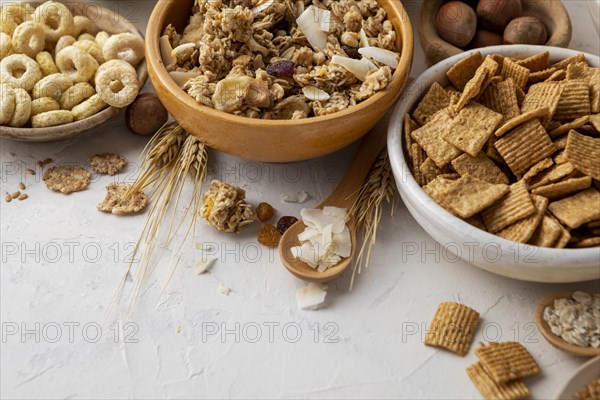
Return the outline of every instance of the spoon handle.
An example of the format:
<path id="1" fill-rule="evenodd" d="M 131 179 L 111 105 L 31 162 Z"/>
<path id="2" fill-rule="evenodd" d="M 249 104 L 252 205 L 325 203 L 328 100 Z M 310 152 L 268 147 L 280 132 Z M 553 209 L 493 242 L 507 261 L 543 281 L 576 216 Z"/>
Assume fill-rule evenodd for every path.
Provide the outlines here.
<path id="1" fill-rule="evenodd" d="M 385 148 L 387 135 L 381 124 L 378 124 L 375 129 L 371 130 L 363 139 L 358 149 L 357 153 L 344 178 L 330 196 L 323 201 L 319 206 L 319 208 L 329 205 L 349 209 L 354 203 L 359 193 L 360 189 L 364 183 L 374 163 Z"/>

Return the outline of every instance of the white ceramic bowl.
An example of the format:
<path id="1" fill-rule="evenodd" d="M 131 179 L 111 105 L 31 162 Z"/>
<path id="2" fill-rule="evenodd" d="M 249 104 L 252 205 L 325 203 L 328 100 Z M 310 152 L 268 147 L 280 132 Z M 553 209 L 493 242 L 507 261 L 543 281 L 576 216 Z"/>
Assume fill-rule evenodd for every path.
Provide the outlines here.
<path id="1" fill-rule="evenodd" d="M 554 397 L 555 400 L 573 399 L 575 394 L 598 378 L 600 377 L 600 357 L 596 357 L 588 361 L 575 371 L 569 379 L 560 389 Z"/>
<path id="2" fill-rule="evenodd" d="M 479 268 L 501 275 L 520 280 L 553 283 L 577 282 L 600 279 L 600 247 L 585 249 L 551 249 L 522 244 L 507 240 L 479 229 L 461 220 L 445 210 L 424 192 L 414 179 L 406 161 L 404 149 L 403 114 L 412 111 L 434 81 L 444 86 L 449 83 L 445 72 L 458 61 L 477 50 L 472 50 L 449 58 L 431 67 L 407 88 L 394 110 L 390 121 L 388 135 L 388 148 L 392 167 L 400 194 L 408 210 L 420 225 L 447 250 Z M 522 58 L 548 50 L 552 63 L 580 53 L 573 50 L 542 46 L 511 45 L 490 47 L 479 49 L 484 56 L 495 53 L 511 57 Z M 596 67 L 600 67 L 600 57 L 585 53 L 588 63 Z"/>
<path id="3" fill-rule="evenodd" d="M 588 2 L 589 6 L 590 12 L 598 34 L 600 34 L 600 0 L 591 0 Z"/>

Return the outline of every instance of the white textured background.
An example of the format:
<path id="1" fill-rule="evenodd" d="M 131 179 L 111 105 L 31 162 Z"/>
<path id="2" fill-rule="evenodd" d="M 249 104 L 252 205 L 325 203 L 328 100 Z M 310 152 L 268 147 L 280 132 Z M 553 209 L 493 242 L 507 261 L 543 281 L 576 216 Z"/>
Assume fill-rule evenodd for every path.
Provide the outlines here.
<path id="1" fill-rule="evenodd" d="M 146 216 L 122 218 L 97 212 L 95 206 L 104 196 L 104 186 L 114 180 L 133 181 L 145 141 L 127 132 L 120 117 L 85 136 L 61 143 L 31 144 L 0 140 L 1 193 L 17 191 L 18 181 L 26 181 L 29 200 L 0 205 L 2 255 L 0 305 L 2 328 L 1 359 L 1 398 L 341 398 L 481 398 L 463 370 L 476 359 L 472 353 L 464 358 L 422 345 L 421 338 L 440 301 L 461 301 L 483 314 L 475 340 L 516 340 L 525 344 L 539 362 L 544 373 L 528 381 L 536 398 L 548 400 L 582 359 L 563 354 L 549 345 L 535 328 L 532 314 L 537 301 L 548 294 L 566 289 L 599 290 L 599 282 L 567 285 L 543 285 L 509 280 L 475 269 L 446 255 L 414 221 L 401 203 L 394 219 L 384 217 L 370 269 L 360 276 L 353 292 L 348 292 L 348 276 L 331 283 L 325 308 L 316 312 L 297 311 L 294 292 L 304 284 L 285 272 L 275 253 L 255 244 L 258 223 L 238 236 L 219 234 L 200 223 L 192 241 L 213 242 L 219 261 L 208 275 L 196 276 L 192 267 L 201 254 L 189 242 L 169 281 L 169 270 L 175 245 L 165 250 L 145 288 L 133 318 L 112 315 L 107 319 L 107 311 Z M 298 214 L 302 206 L 281 204 L 278 195 L 287 190 L 307 190 L 313 198 L 303 206 L 314 206 L 335 187 L 353 155 L 354 148 L 317 160 L 288 165 L 271 165 L 249 162 L 210 152 L 211 178 L 223 179 L 246 188 L 250 203 L 269 201 L 281 215 Z M 132 163 L 128 171 L 116 177 L 95 177 L 88 190 L 67 196 L 46 190 L 39 173 L 35 176 L 24 175 L 25 168 L 35 168 L 36 161 L 50 156 L 59 163 L 83 163 L 93 154 L 106 151 L 124 154 Z M 573 48 L 599 55 L 600 41 L 592 26 L 586 1 L 565 1 L 574 23 Z M 144 29 L 155 1 L 116 1 L 99 3 L 129 15 Z M 412 77 L 424 70 L 422 53 L 417 42 Z M 418 18 L 418 2 L 405 2 L 414 24 Z M 401 250 L 409 245 L 418 247 L 418 255 L 405 256 Z M 221 284 L 233 289 L 228 298 L 216 290 Z"/>

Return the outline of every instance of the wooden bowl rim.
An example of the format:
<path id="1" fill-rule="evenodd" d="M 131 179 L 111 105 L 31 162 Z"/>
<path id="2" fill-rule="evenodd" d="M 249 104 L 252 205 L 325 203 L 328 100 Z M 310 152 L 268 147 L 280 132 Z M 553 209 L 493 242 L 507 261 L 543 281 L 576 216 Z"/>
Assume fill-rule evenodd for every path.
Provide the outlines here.
<path id="1" fill-rule="evenodd" d="M 435 27 L 435 15 L 440 7 L 432 7 L 435 3 L 442 0 L 424 0 L 422 6 L 420 13 L 420 24 L 418 30 L 421 48 L 425 54 L 426 60 L 429 64 L 429 56 L 426 49 L 433 44 L 437 44 L 440 49 L 442 48 L 446 50 L 447 56 L 443 59 L 468 51 L 477 49 L 462 49 L 447 42 L 439 36 Z M 570 16 L 561 0 L 554 5 L 560 12 L 554 15 L 552 20 L 557 21 L 556 26 L 558 27 L 542 46 L 567 47 L 571 40 L 572 36 L 572 24 Z M 521 0 L 525 3 L 531 3 L 537 5 L 547 6 L 546 2 L 534 0 Z M 567 33 L 568 42 L 566 43 L 560 40 L 560 35 Z M 432 60 L 434 64 L 442 60 L 436 58 Z M 549 24 L 545 21 L 541 21 L 547 26 Z"/>
<path id="2" fill-rule="evenodd" d="M 554 293 L 543 298 L 538 304 L 535 310 L 535 319 L 539 329 L 547 341 L 555 347 L 559 349 L 574 355 L 584 357 L 591 357 L 600 356 L 600 349 L 589 347 L 585 348 L 568 343 L 560 337 L 555 335 L 552 333 L 548 324 L 543 318 L 543 314 L 546 307 L 552 305 L 556 299 L 571 297 L 575 291 L 569 291 L 567 292 Z"/>
<path id="3" fill-rule="evenodd" d="M 78 136 L 92 130 L 116 116 L 124 108 L 119 108 L 111 106 L 96 114 L 87 118 L 67 124 L 51 127 L 34 128 L 30 127 L 24 128 L 20 128 L 5 126 L 0 126 L 0 138 L 5 138 L 19 141 L 36 142 L 46 142 L 62 140 Z M 144 35 L 135 25 L 122 15 L 112 10 L 93 3 L 92 4 L 95 10 L 97 10 L 102 19 L 110 18 L 118 22 L 118 26 L 124 28 L 119 33 L 127 31 L 136 34 L 144 40 Z M 140 90 L 145 84 L 148 78 L 148 72 L 146 60 L 144 58 L 136 68 Z M 75 6 L 70 8 L 74 15 L 82 15 L 81 8 L 77 7 L 80 3 L 72 1 L 59 1 L 65 4 L 72 4 Z M 42 3 L 43 2 L 30 1 L 29 4 L 33 5 Z"/>
<path id="4" fill-rule="evenodd" d="M 414 35 L 409 17 L 404 7 L 400 1 L 390 0 L 377 0 L 379 4 L 387 10 L 388 16 L 393 23 L 397 34 L 400 38 L 402 46 L 399 63 L 387 88 L 383 91 L 377 93 L 368 99 L 356 105 L 332 114 L 296 120 L 267 120 L 238 116 L 211 108 L 198 103 L 181 88 L 175 82 L 168 73 L 160 55 L 159 40 L 165 21 L 161 21 L 160 17 L 168 11 L 178 0 L 161 0 L 156 5 L 151 15 L 146 33 L 146 59 L 152 72 L 150 79 L 153 84 L 160 84 L 172 93 L 185 105 L 194 109 L 201 114 L 227 122 L 252 128 L 269 127 L 285 127 L 309 126 L 326 122 L 333 122 L 374 106 L 382 100 L 389 97 L 399 96 L 408 78 L 412 64 L 414 49 Z M 392 19 L 389 14 L 390 10 L 394 11 Z M 154 75 L 159 82 L 153 81 Z"/>

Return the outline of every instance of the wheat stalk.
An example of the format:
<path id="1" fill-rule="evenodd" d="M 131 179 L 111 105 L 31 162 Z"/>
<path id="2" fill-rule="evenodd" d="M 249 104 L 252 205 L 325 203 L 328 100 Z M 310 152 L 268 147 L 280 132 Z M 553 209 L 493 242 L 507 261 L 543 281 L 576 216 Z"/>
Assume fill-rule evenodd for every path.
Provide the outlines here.
<path id="1" fill-rule="evenodd" d="M 189 135 L 178 123 L 174 122 L 165 125 L 154 135 L 142 153 L 144 159 L 141 166 L 141 173 L 129 192 L 131 193 L 153 187 L 153 202 L 149 208 L 147 218 L 133 253 L 132 259 L 113 299 L 111 309 L 116 306 L 123 292 L 126 280 L 131 273 L 136 256 L 140 254 L 140 261 L 134 280 L 129 303 L 129 313 L 131 314 L 140 296 L 141 290 L 146 279 L 152 272 L 156 266 L 151 267 L 151 262 L 155 254 L 157 242 L 163 227 L 168 226 L 164 247 L 168 246 L 178 233 L 191 209 L 192 213 L 190 225 L 176 252 L 175 257 L 179 254 L 190 233 L 195 226 L 196 217 L 201 204 L 201 188 L 206 177 L 207 161 L 207 146 L 194 136 Z M 182 192 L 189 175 L 193 180 L 193 196 L 175 230 L 174 228 Z M 172 210 L 169 224 L 164 223 L 170 206 Z"/>
<path id="2" fill-rule="evenodd" d="M 362 241 L 358 254 L 353 264 L 353 268 L 350 286 L 352 290 L 356 273 L 361 274 L 363 267 L 368 269 L 372 249 L 376 242 L 377 232 L 383 211 L 383 205 L 384 201 L 390 203 L 392 208 L 391 213 L 393 217 L 396 206 L 396 187 L 387 150 L 386 148 L 381 154 L 371 169 L 366 181 L 359 191 L 358 196 L 350 212 L 355 218 L 358 231 Z"/>

